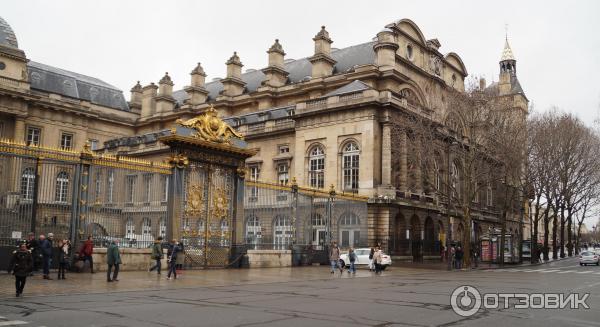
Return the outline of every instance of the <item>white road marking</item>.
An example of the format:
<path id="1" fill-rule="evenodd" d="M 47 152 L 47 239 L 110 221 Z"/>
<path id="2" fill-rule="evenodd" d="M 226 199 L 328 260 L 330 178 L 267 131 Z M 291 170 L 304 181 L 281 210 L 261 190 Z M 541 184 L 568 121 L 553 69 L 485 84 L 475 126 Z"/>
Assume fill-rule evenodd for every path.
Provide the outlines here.
<path id="1" fill-rule="evenodd" d="M 593 272 L 591 271 L 582 271 L 578 272 L 575 273 L 579 274 L 588 274 Z"/>
<path id="2" fill-rule="evenodd" d="M 546 273 L 557 272 L 561 270 L 547 270 L 545 271 L 540 271 L 540 273 Z"/>
<path id="3" fill-rule="evenodd" d="M 561 274 L 568 273 L 576 272 L 576 270 L 568 270 L 559 272 L 557 273 Z"/>
<path id="4" fill-rule="evenodd" d="M 16 320 L 12 320 L 14 321 L 4 321 L 0 322 L 0 326 L 8 326 L 19 325 L 28 324 L 28 322 Z"/>

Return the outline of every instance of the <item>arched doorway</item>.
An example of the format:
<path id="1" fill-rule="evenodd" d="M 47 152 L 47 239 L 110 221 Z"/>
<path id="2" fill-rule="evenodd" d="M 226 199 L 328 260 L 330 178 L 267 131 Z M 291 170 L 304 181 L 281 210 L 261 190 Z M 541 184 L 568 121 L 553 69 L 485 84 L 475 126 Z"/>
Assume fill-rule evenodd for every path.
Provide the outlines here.
<path id="1" fill-rule="evenodd" d="M 395 218 L 394 242 L 393 249 L 396 255 L 410 255 L 408 252 L 409 247 L 407 238 L 406 237 L 407 225 L 405 217 L 400 213 L 398 213 Z"/>
<path id="2" fill-rule="evenodd" d="M 422 260 L 422 228 L 420 220 L 417 215 L 413 215 L 411 219 L 410 239 L 411 241 L 413 262 L 417 262 Z"/>
<path id="3" fill-rule="evenodd" d="M 359 246 L 360 242 L 360 223 L 359 219 L 357 215 L 351 212 L 345 212 L 340 218 L 338 226 L 339 226 L 339 243 L 342 248 L 355 247 Z"/>

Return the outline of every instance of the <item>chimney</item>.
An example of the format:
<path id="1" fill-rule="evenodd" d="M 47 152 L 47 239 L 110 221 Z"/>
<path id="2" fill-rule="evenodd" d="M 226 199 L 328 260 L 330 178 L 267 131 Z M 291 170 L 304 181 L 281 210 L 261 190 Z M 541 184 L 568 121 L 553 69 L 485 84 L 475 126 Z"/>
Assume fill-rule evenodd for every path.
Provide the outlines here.
<path id="1" fill-rule="evenodd" d="M 167 72 L 159 82 L 158 95 L 155 99 L 156 103 L 156 113 L 165 113 L 173 111 L 176 101 L 172 96 L 173 92 L 173 86 L 174 84 L 171 79 Z"/>
<path id="2" fill-rule="evenodd" d="M 379 66 L 384 66 L 395 67 L 395 60 L 396 52 L 399 47 L 396 41 L 394 33 L 390 30 L 386 29 L 377 34 L 377 43 L 372 46 L 376 54 L 376 64 Z"/>
<path id="3" fill-rule="evenodd" d="M 156 92 L 158 88 L 154 83 L 152 83 L 142 88 L 141 116 L 142 117 L 149 117 L 155 114 L 155 106 L 156 106 L 155 102 Z"/>
<path id="4" fill-rule="evenodd" d="M 207 76 L 199 62 L 196 67 L 190 72 L 191 78 L 191 86 L 186 87 L 185 91 L 188 95 L 188 103 L 192 105 L 197 105 L 201 104 L 205 102 L 208 96 L 208 92 L 205 87 L 205 77 Z"/>
<path id="5" fill-rule="evenodd" d="M 331 44 L 333 41 L 329 38 L 329 34 L 326 30 L 324 25 L 321 29 L 313 39 L 315 43 L 315 52 L 313 56 L 308 59 L 312 65 L 312 72 L 311 74 L 312 78 L 326 77 L 332 75 L 334 66 L 336 62 L 330 55 L 331 53 Z"/>
<path id="6" fill-rule="evenodd" d="M 285 53 L 278 39 L 276 39 L 274 44 L 271 46 L 267 52 L 268 54 L 268 67 L 262 70 L 265 76 L 264 84 L 270 86 L 275 87 L 279 87 L 285 85 L 287 81 L 287 77 L 289 73 L 284 69 L 284 59 Z"/>
<path id="7" fill-rule="evenodd" d="M 237 53 L 235 51 L 231 58 L 226 62 L 227 68 L 227 74 L 226 78 L 222 79 L 221 82 L 223 85 L 223 94 L 226 96 L 236 96 L 242 94 L 246 83 L 241 79 L 241 70 L 243 66 Z"/>
<path id="8" fill-rule="evenodd" d="M 139 80 L 138 82 L 137 80 L 137 84 L 134 85 L 130 91 L 131 91 L 131 97 L 129 105 L 132 110 L 139 110 L 141 109 L 142 101 L 142 87 Z"/>
<path id="9" fill-rule="evenodd" d="M 481 91 L 484 91 L 486 87 L 486 82 L 485 78 L 481 77 L 479 81 L 479 87 Z"/>

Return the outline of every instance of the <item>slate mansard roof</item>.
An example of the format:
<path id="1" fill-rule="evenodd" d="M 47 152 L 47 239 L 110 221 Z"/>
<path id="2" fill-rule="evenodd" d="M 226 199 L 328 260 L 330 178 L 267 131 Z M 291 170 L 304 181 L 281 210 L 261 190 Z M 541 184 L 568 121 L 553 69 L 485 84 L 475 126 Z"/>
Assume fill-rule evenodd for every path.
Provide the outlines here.
<path id="1" fill-rule="evenodd" d="M 356 65 L 375 64 L 375 53 L 372 46 L 377 42 L 374 41 L 331 51 L 331 57 L 338 62 L 334 66 L 333 74 L 343 73 L 352 70 Z M 308 58 L 304 58 L 296 60 L 289 61 L 284 64 L 284 69 L 289 73 L 288 78 L 288 84 L 293 84 L 301 81 L 306 78 L 310 78 L 311 74 L 312 66 Z M 242 74 L 242 79 L 246 84 L 246 90 L 248 94 L 255 91 L 260 87 L 265 76 L 261 70 L 257 70 Z M 206 84 L 206 88 L 209 92 L 209 100 L 214 100 L 223 89 L 223 84 L 219 81 L 214 81 Z M 181 106 L 188 97 L 187 93 L 183 90 L 178 90 L 172 94 Z"/>
<path id="2" fill-rule="evenodd" d="M 121 90 L 99 79 L 32 61 L 28 61 L 28 76 L 32 89 L 50 93 L 60 94 L 64 96 L 87 101 L 91 103 L 120 110 L 129 111 L 129 107 Z"/>

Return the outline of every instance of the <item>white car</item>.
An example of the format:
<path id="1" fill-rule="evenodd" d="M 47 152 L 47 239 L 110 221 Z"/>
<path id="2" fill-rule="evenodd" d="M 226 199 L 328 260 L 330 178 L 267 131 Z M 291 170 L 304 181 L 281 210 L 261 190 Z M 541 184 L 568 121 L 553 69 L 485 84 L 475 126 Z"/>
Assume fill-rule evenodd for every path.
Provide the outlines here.
<path id="1" fill-rule="evenodd" d="M 369 265 L 369 260 L 370 248 L 359 248 L 354 250 L 357 258 L 354 265 Z M 392 264 L 391 256 L 382 253 L 382 268 L 384 271 L 386 267 Z M 340 256 L 340 264 L 343 266 L 349 266 L 350 262 L 348 257 L 348 253 L 342 253 Z"/>
<path id="2" fill-rule="evenodd" d="M 591 264 L 600 265 L 600 261 L 599 256 L 595 253 L 591 251 L 585 251 L 580 254 L 579 258 L 579 262 L 581 266 Z"/>

